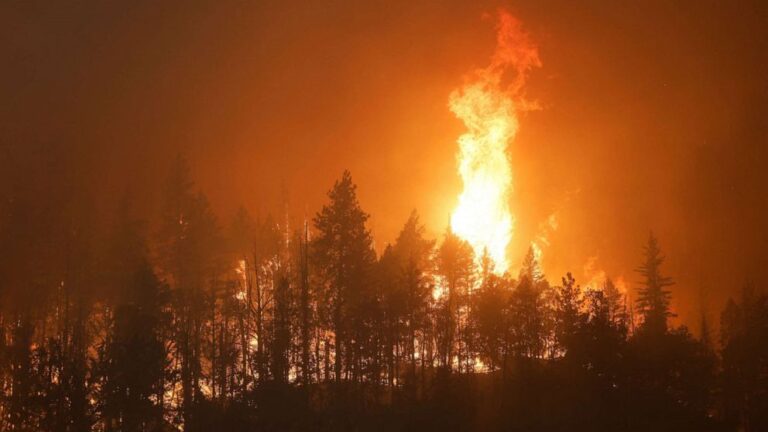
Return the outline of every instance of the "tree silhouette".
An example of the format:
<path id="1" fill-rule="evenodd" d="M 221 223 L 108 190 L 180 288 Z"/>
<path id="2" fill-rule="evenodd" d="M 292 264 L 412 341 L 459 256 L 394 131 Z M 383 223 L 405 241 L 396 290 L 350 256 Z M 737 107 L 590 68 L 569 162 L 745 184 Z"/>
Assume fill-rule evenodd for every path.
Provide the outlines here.
<path id="1" fill-rule="evenodd" d="M 100 348 L 96 374 L 100 382 L 98 395 L 101 400 L 99 409 L 104 430 L 135 431 L 158 429 L 164 424 L 164 408 L 165 380 L 168 366 L 165 340 L 169 319 L 167 308 L 169 298 L 167 288 L 156 278 L 148 258 L 148 254 L 141 232 L 141 223 L 133 219 L 128 198 L 124 198 L 116 228 L 109 248 L 106 280 L 114 289 L 115 297 L 109 300 L 111 315 L 107 316 L 107 336 Z"/>
<path id="2" fill-rule="evenodd" d="M 438 337 L 438 356 L 440 365 L 448 370 L 452 369 L 455 355 L 459 370 L 465 365 L 467 356 L 465 349 L 468 341 L 464 340 L 457 340 L 457 335 L 461 335 L 463 328 L 466 324 L 465 316 L 467 303 L 467 296 L 474 283 L 475 277 L 474 253 L 469 243 L 461 239 L 448 229 L 437 254 L 437 273 L 441 278 L 440 282 L 442 291 L 439 302 L 438 317 L 436 324 Z"/>
<path id="3" fill-rule="evenodd" d="M 556 288 L 555 311 L 556 335 L 562 349 L 567 357 L 572 357 L 580 346 L 580 334 L 585 324 L 585 317 L 582 312 L 584 301 L 580 288 L 576 283 L 570 272 L 562 280 L 562 286 Z"/>
<path id="4" fill-rule="evenodd" d="M 655 236 L 651 233 L 644 249 L 644 261 L 636 270 L 643 278 L 643 285 L 638 289 L 637 308 L 643 319 L 640 330 L 658 335 L 667 331 L 667 318 L 673 315 L 669 308 L 671 292 L 665 288 L 674 284 L 672 279 L 662 275 L 661 269 L 664 259 Z"/>
<path id="5" fill-rule="evenodd" d="M 103 384 L 101 390 L 102 405 L 101 410 L 105 430 L 140 431 L 159 428 L 163 423 L 163 409 L 164 381 L 166 369 L 166 355 L 162 327 L 165 323 L 163 308 L 165 294 L 162 287 L 149 266 L 145 264 L 134 270 L 133 293 L 128 294 L 115 308 L 110 338 L 105 345 L 100 363 Z"/>
<path id="6" fill-rule="evenodd" d="M 645 245 L 637 303 L 641 326 L 633 332 L 632 303 L 612 280 L 583 291 L 570 273 L 552 288 L 530 247 L 516 275 L 496 275 L 489 255 L 475 257 L 471 245 L 448 230 L 437 248 L 414 210 L 394 240 L 377 255 L 350 173 L 346 171 L 328 192 L 328 201 L 310 223 L 294 224 L 285 209 L 277 220 L 268 215 L 252 218 L 243 208 L 236 211 L 225 237 L 219 234 L 215 215 L 203 195 L 197 192 L 182 157 L 170 169 L 157 216 L 148 223 L 156 235 L 147 238 L 130 199 L 117 206 L 117 216 L 108 221 L 95 210 L 90 190 L 79 182 L 61 182 L 62 199 L 54 203 L 33 198 L 56 185 L 59 172 L 8 188 L 8 200 L 0 200 L 0 324 L 0 431 L 308 430 L 763 430 L 767 427 L 768 297 L 756 287 L 746 288 L 740 298 L 729 302 L 722 314 L 720 346 L 709 341 L 710 327 L 702 314 L 701 338 L 694 338 L 686 327 L 669 325 L 672 280 L 662 274 L 664 258 L 653 235 Z"/>
<path id="7" fill-rule="evenodd" d="M 480 287 L 473 300 L 472 318 L 473 330 L 477 339 L 477 351 L 480 358 L 490 371 L 501 369 L 502 375 L 506 377 L 510 363 L 512 336 L 510 325 L 510 297 L 512 290 L 511 281 L 487 271 Z"/>
<path id="8" fill-rule="evenodd" d="M 527 276 L 523 276 L 510 296 L 509 316 L 512 335 L 512 351 L 518 359 L 533 359 L 543 356 L 546 340 L 547 317 L 548 313 L 543 291 L 532 282 Z"/>
<path id="9" fill-rule="evenodd" d="M 378 278 L 382 286 L 381 290 L 384 326 L 385 330 L 383 337 L 386 346 L 384 354 L 387 364 L 387 374 L 390 385 L 394 385 L 394 381 L 406 377 L 413 390 L 417 371 L 417 361 L 423 357 L 423 348 L 430 343 L 428 336 L 429 307 L 434 283 L 432 276 L 434 243 L 424 237 L 424 227 L 420 224 L 418 214 L 413 211 L 400 232 L 394 244 L 386 248 L 379 261 L 378 270 Z M 405 361 L 409 364 L 406 371 L 402 369 L 401 361 Z"/>
<path id="10" fill-rule="evenodd" d="M 177 357 L 181 390 L 180 421 L 186 430 L 197 430 L 194 418 L 196 404 L 203 399 L 201 385 L 203 378 L 202 360 L 205 327 L 209 322 L 209 312 L 213 306 L 210 300 L 211 281 L 215 280 L 217 269 L 216 256 L 219 239 L 215 219 L 204 196 L 193 192 L 193 185 L 186 161 L 179 156 L 171 171 L 165 188 L 164 205 L 160 230 L 157 237 L 159 253 L 162 258 L 162 268 L 170 283 L 173 291 L 174 327 L 174 348 L 177 352 Z"/>
<path id="11" fill-rule="evenodd" d="M 328 193 L 329 201 L 314 218 L 314 224 L 318 234 L 313 243 L 313 252 L 324 286 L 324 299 L 326 319 L 334 338 L 333 375 L 336 382 L 340 382 L 344 376 L 355 377 L 359 371 L 359 343 L 365 329 L 364 304 L 369 287 L 364 281 L 370 274 L 375 257 L 370 233 L 365 226 L 368 216 L 360 207 L 350 173 L 346 170 Z"/>
<path id="12" fill-rule="evenodd" d="M 537 260 L 535 251 L 532 245 L 530 246 L 527 251 L 522 264 L 518 278 L 520 280 L 527 278 L 534 286 L 544 279 L 544 275 L 542 271 L 539 263 Z"/>
<path id="13" fill-rule="evenodd" d="M 725 410 L 725 417 L 730 423 L 743 426 L 743 430 L 752 431 L 764 430 L 768 425 L 768 395 L 765 390 L 768 386 L 768 348 L 764 342 L 768 339 L 768 296 L 763 292 L 759 292 L 750 284 L 746 284 L 743 289 L 740 302 L 730 299 L 721 316 L 722 335 L 721 339 L 722 351 Z"/>
<path id="14" fill-rule="evenodd" d="M 626 297 L 618 289 L 611 278 L 607 278 L 602 288 L 603 301 L 607 310 L 608 320 L 615 326 L 626 329 L 628 326 L 629 317 L 626 308 Z"/>

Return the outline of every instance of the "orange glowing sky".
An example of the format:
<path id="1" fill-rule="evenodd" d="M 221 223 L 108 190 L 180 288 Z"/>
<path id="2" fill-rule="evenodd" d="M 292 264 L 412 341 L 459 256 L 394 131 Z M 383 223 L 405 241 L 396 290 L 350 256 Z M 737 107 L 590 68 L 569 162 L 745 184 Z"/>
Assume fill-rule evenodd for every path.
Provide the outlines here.
<path id="1" fill-rule="evenodd" d="M 448 108 L 449 96 L 469 71 L 486 66 L 495 49 L 494 12 L 502 5 L 520 19 L 538 46 L 543 67 L 531 72 L 525 94 L 540 103 L 541 109 L 520 114 L 520 130 L 508 152 L 513 163 L 515 232 L 509 257 L 514 268 L 530 243 L 544 233 L 548 239 L 543 268 L 554 282 L 569 269 L 582 281 L 588 263 L 631 282 L 648 230 L 655 230 L 668 257 L 667 272 L 676 278 L 675 303 L 683 321 L 696 323 L 703 290 L 713 312 L 747 278 L 767 266 L 768 178 L 765 173 L 768 105 L 766 5 L 756 1 L 731 5 L 654 1 L 633 4 L 549 0 L 532 2 L 301 2 L 220 2 L 202 7 L 140 1 L 119 9 L 110 4 L 46 5 L 34 1 L 0 5 L 0 54 L 15 61 L 0 71 L 2 154 L 53 153 L 52 165 L 70 163 L 97 179 L 93 184 L 111 198 L 124 189 L 126 179 L 148 199 L 140 204 L 152 209 L 164 168 L 178 151 L 187 153 L 199 184 L 225 222 L 241 203 L 254 213 L 275 212 L 286 195 L 295 221 L 313 214 L 325 200 L 325 192 L 346 167 L 352 172 L 379 249 L 392 240 L 414 207 L 435 238 L 444 232 L 463 186 L 456 170 L 456 140 L 466 129 Z"/>

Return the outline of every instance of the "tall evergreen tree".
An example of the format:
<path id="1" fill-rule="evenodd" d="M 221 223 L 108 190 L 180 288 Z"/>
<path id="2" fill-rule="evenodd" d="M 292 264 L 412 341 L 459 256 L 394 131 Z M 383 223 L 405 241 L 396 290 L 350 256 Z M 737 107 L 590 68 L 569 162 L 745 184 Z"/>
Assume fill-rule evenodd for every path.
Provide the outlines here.
<path id="1" fill-rule="evenodd" d="M 99 347 L 98 369 L 101 424 L 104 431 L 137 431 L 161 428 L 164 423 L 164 412 L 165 380 L 168 366 L 165 345 L 169 321 L 167 287 L 158 280 L 148 260 L 148 253 L 142 233 L 142 224 L 134 219 L 129 199 L 125 197 L 120 207 L 119 220 L 113 233 L 106 255 L 104 280 L 111 293 L 106 299 L 108 307 L 105 318 L 107 322 L 106 337 Z"/>
<path id="2" fill-rule="evenodd" d="M 536 285 L 545 278 L 541 268 L 540 263 L 538 262 L 534 248 L 531 245 L 525 254 L 518 278 L 520 280 L 526 278 L 534 285 Z"/>
<path id="3" fill-rule="evenodd" d="M 298 320 L 300 347 L 300 362 L 299 369 L 301 373 L 301 383 L 307 388 L 312 380 L 312 360 L 311 345 L 313 341 L 314 308 L 311 296 L 310 281 L 309 256 L 309 227 L 307 222 L 305 221 L 301 230 L 298 234 L 295 244 L 298 245 L 296 265 L 299 289 L 298 310 Z"/>
<path id="4" fill-rule="evenodd" d="M 166 323 L 164 304 L 167 300 L 164 289 L 153 273 L 148 263 L 145 262 L 131 272 L 133 281 L 116 306 L 110 336 L 104 348 L 100 363 L 102 377 L 101 394 L 104 431 L 139 431 L 160 429 L 164 423 L 163 408 L 163 399 L 165 392 L 166 354 L 163 327 Z"/>
<path id="5" fill-rule="evenodd" d="M 445 234 L 444 239 L 437 253 L 437 273 L 440 277 L 441 293 L 437 314 L 438 350 L 440 365 L 451 371 L 453 365 L 455 357 L 460 369 L 463 365 L 467 353 L 465 349 L 467 341 L 458 339 L 466 322 L 464 316 L 468 310 L 466 301 L 475 281 L 475 265 L 473 249 L 470 245 L 448 229 Z"/>
<path id="6" fill-rule="evenodd" d="M 174 329 L 174 347 L 179 365 L 181 396 L 179 403 L 180 419 L 185 431 L 198 430 L 194 420 L 196 404 L 204 400 L 201 385 L 204 378 L 202 369 L 205 328 L 210 322 L 210 295 L 217 272 L 217 250 L 220 244 L 215 218 L 204 195 L 194 192 L 188 166 L 185 160 L 180 155 L 171 170 L 164 192 L 164 205 L 160 228 L 157 238 L 160 264 L 173 289 Z"/>
<path id="7" fill-rule="evenodd" d="M 291 338 L 291 314 L 290 283 L 287 275 L 283 272 L 277 276 L 274 293 L 274 308 L 272 329 L 271 362 L 272 376 L 278 382 L 284 384 L 288 382 Z"/>
<path id="8" fill-rule="evenodd" d="M 424 227 L 420 224 L 418 214 L 413 210 L 398 236 L 394 244 L 386 249 L 379 262 L 380 283 L 382 284 L 382 297 L 386 330 L 384 338 L 387 342 L 385 355 L 388 364 L 390 383 L 400 375 L 400 361 L 405 360 L 409 363 L 408 372 L 410 377 L 415 377 L 417 359 L 421 354 L 417 351 L 426 344 L 427 324 L 431 296 L 433 285 L 432 275 L 434 243 L 424 237 Z"/>
<path id="9" fill-rule="evenodd" d="M 576 283 L 570 272 L 562 280 L 562 285 L 556 288 L 555 315 L 556 329 L 556 336 L 560 346 L 567 358 L 573 356 L 575 351 L 579 348 L 579 337 L 585 323 L 585 317 L 582 311 L 584 304 L 584 299 L 580 288 Z"/>
<path id="10" fill-rule="evenodd" d="M 482 361 L 490 371 L 501 369 L 503 377 L 507 376 L 511 352 L 512 335 L 510 325 L 510 298 L 512 291 L 511 281 L 487 271 L 482 279 L 482 283 L 472 300 L 472 314 L 471 319 L 474 336 L 477 340 L 476 347 L 477 353 Z"/>
<path id="11" fill-rule="evenodd" d="M 768 338 L 768 294 L 758 291 L 750 284 L 746 284 L 738 301 L 731 299 L 722 313 L 721 320 L 721 336 L 723 371 L 724 414 L 727 420 L 747 431 L 758 431 L 768 429 L 768 370 L 768 346 L 765 342 Z"/>
<path id="12" fill-rule="evenodd" d="M 350 378 L 355 372 L 357 346 L 364 330 L 365 316 L 360 315 L 364 301 L 369 298 L 366 278 L 370 275 L 375 256 L 372 246 L 371 234 L 365 225 L 369 215 L 362 210 L 357 198 L 356 187 L 348 170 L 342 176 L 328 193 L 329 201 L 314 218 L 314 226 L 318 233 L 313 243 L 313 253 L 323 286 L 326 321 L 333 336 L 334 349 L 333 364 L 333 376 L 336 382 L 341 381 L 345 374 Z"/>
<path id="13" fill-rule="evenodd" d="M 535 286 L 527 276 L 523 276 L 516 286 L 510 297 L 509 314 L 510 325 L 512 336 L 512 350 L 517 357 L 528 358 L 537 358 L 543 356 L 547 338 L 547 307 L 543 290 Z"/>
<path id="14" fill-rule="evenodd" d="M 256 271 L 252 255 L 256 234 L 257 226 L 245 208 L 240 207 L 237 212 L 229 230 L 230 251 L 237 263 L 238 278 L 233 287 L 239 292 L 235 296 L 239 301 L 231 305 L 234 318 L 237 323 L 240 363 L 239 372 L 240 394 L 245 394 L 251 381 L 250 357 L 252 334 L 252 316 L 253 285 L 254 275 Z"/>
<path id="15" fill-rule="evenodd" d="M 664 334 L 667 330 L 667 319 L 673 315 L 670 311 L 670 304 L 671 292 L 666 288 L 674 284 L 672 279 L 662 275 L 661 268 L 665 258 L 662 253 L 655 236 L 651 232 L 647 243 L 644 248 L 644 261 L 636 271 L 643 277 L 642 286 L 638 289 L 637 308 L 643 319 L 640 330 L 653 334 Z"/>
<path id="16" fill-rule="evenodd" d="M 609 321 L 614 325 L 625 329 L 628 325 L 628 313 L 626 309 L 626 300 L 625 295 L 621 293 L 616 285 L 611 278 L 607 278 L 602 288 L 602 293 L 607 311 Z"/>
<path id="17" fill-rule="evenodd" d="M 263 384 L 269 376 L 270 350 L 269 344 L 272 339 L 269 329 L 271 324 L 269 320 L 270 314 L 274 308 L 275 293 L 274 289 L 280 277 L 282 245 L 283 239 L 281 229 L 270 214 L 264 220 L 259 220 L 256 225 L 252 262 L 253 269 L 252 296 L 249 290 L 246 295 L 247 307 L 251 310 L 254 320 L 255 351 L 252 356 L 252 361 L 258 382 Z"/>

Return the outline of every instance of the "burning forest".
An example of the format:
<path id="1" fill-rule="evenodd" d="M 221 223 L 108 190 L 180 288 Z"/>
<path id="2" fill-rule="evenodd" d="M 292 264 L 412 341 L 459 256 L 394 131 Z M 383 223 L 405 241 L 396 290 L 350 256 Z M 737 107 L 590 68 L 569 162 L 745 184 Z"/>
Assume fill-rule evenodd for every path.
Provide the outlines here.
<path id="1" fill-rule="evenodd" d="M 766 124 L 768 112 L 768 9 L 758 1 L 720 7 L 697 2 L 625 4 L 593 2 L 577 6 L 562 1 L 481 3 L 452 0 L 439 5 L 428 2 L 347 4 L 343 2 L 152 4 L 13 2 L 0 5 L 0 46 L 8 65 L 0 74 L 3 103 L 0 113 L 0 431 L 649 431 L 767 431 L 768 427 L 768 292 L 758 276 L 768 261 Z"/>

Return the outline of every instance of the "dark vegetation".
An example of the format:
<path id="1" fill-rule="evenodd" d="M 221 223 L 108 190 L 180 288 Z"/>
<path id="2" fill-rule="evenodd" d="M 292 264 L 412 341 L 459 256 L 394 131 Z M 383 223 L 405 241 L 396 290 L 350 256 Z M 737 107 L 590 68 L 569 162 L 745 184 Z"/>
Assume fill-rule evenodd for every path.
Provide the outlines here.
<path id="1" fill-rule="evenodd" d="M 97 204 L 76 194 L 55 198 L 41 191 L 12 184 L 3 200 L 0 216 L 0 431 L 146 431 L 457 430 L 649 431 L 768 430 L 768 296 L 750 285 L 722 311 L 719 341 L 703 318 L 700 338 L 694 338 L 686 327 L 669 327 L 672 280 L 664 275 L 662 251 L 652 235 L 639 258 L 638 277 L 643 282 L 631 301 L 607 279 L 604 286 L 584 288 L 569 274 L 553 285 L 542 273 L 531 251 L 516 275 L 495 276 L 488 258 L 477 266 L 470 246 L 449 232 L 437 242 L 427 238 L 414 211 L 394 243 L 377 255 L 348 172 L 329 191 L 327 204 L 309 222 L 289 228 L 283 217 L 254 219 L 241 210 L 230 224 L 218 223 L 204 196 L 197 192 L 181 158 L 165 183 L 162 215 L 135 215 L 128 195 L 108 225 L 96 223 Z"/>

